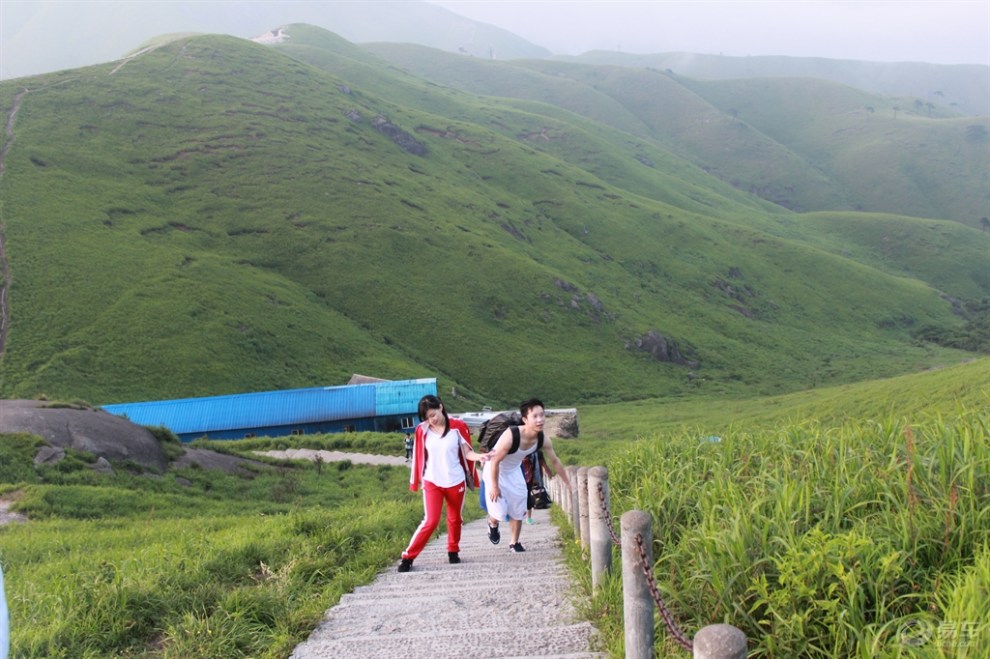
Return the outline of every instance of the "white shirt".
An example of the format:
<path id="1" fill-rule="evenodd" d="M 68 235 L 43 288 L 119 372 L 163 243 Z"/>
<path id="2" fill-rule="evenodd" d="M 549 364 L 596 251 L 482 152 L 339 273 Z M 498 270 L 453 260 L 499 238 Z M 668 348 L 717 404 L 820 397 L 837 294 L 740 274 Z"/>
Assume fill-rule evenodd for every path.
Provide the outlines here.
<path id="1" fill-rule="evenodd" d="M 537 441 L 527 449 L 520 448 L 514 453 L 507 454 L 499 464 L 498 484 L 501 496 L 495 501 L 488 499 L 487 494 L 492 488 L 492 462 L 487 462 L 484 467 L 483 474 L 486 490 L 486 508 L 491 518 L 502 521 L 519 520 L 526 516 L 528 488 L 521 467 L 522 460 L 537 451 L 539 445 Z"/>
<path id="2" fill-rule="evenodd" d="M 427 427 L 425 436 L 426 462 L 423 479 L 439 487 L 453 487 L 465 481 L 465 473 L 458 456 L 461 452 L 461 443 L 466 443 L 461 434 L 457 430 L 451 429 L 444 437 Z"/>

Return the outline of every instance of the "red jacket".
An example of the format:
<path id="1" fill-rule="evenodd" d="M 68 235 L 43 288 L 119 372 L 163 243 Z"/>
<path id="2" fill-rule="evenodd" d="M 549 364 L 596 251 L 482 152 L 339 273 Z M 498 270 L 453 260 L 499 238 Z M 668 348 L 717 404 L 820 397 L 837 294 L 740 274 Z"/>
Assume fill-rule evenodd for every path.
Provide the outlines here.
<path id="1" fill-rule="evenodd" d="M 418 424 L 415 430 L 413 455 L 410 478 L 410 490 L 415 492 L 420 488 L 427 458 L 425 447 L 425 435 L 428 425 L 425 421 Z M 461 419 L 449 418 L 450 430 L 459 432 L 469 445 L 473 447 L 469 430 L 466 424 Z M 479 487 L 480 483 L 474 461 L 466 460 L 460 451 L 458 457 L 465 471 L 473 480 L 474 487 Z"/>

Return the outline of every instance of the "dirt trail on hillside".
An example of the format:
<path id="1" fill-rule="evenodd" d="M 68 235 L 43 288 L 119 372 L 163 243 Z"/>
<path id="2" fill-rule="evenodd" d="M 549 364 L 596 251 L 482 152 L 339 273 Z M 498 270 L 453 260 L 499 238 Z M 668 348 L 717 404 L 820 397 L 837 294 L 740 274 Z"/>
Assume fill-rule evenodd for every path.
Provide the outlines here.
<path id="1" fill-rule="evenodd" d="M 6 255 L 3 218 L 0 216 L 0 359 L 4 355 L 9 328 L 10 317 L 8 304 L 10 283 L 9 263 Z M 21 105 L 22 98 L 31 90 L 23 87 L 14 97 L 13 103 L 6 117 L 3 142 L 0 146 L 0 179 L 2 179 L 5 168 L 5 158 L 14 141 L 14 125 L 16 116 Z M 110 71 L 110 75 L 115 73 L 126 64 L 139 56 L 155 50 L 161 45 L 155 45 L 143 49 L 121 59 L 117 65 Z M 68 81 L 64 80 L 54 84 L 61 84 Z"/>
<path id="2" fill-rule="evenodd" d="M 9 326 L 9 314 L 8 297 L 10 281 L 9 264 L 6 256 L 4 232 L 2 217 L 0 217 L 0 358 L 4 353 Z M 25 88 L 15 95 L 13 103 L 5 122 L 4 139 L 3 143 L 0 147 L 0 178 L 1 180 L 5 169 L 5 158 L 14 140 L 14 133 L 13 128 L 16 115 L 20 107 L 22 97 L 30 91 Z"/>
<path id="3" fill-rule="evenodd" d="M 282 451 L 255 451 L 256 454 L 278 459 L 314 461 L 318 459 L 326 463 L 348 460 L 356 464 L 386 465 L 403 466 L 408 464 L 403 457 L 306 449 L 291 449 Z M 0 496 L 0 526 L 16 522 L 25 522 L 29 519 L 22 514 L 11 511 L 12 506 L 20 497 L 22 492 L 18 490 Z M 216 461 L 209 467 L 225 469 L 229 471 L 234 471 L 242 460 L 221 454 L 215 454 Z M 198 454 L 211 453 L 207 451 L 198 451 Z M 203 464 L 201 455 L 199 464 Z"/>
<path id="4" fill-rule="evenodd" d="M 26 517 L 20 513 L 12 512 L 10 509 L 15 502 L 20 498 L 22 492 L 19 490 L 3 495 L 0 499 L 0 526 L 14 522 L 23 522 L 28 521 Z"/>
<path id="5" fill-rule="evenodd" d="M 304 449 L 295 449 L 263 451 L 254 451 L 255 454 L 278 459 L 321 461 L 326 462 L 334 462 L 348 460 L 356 464 L 366 464 L 402 466 L 408 464 L 404 457 L 367 454 L 336 451 Z"/>

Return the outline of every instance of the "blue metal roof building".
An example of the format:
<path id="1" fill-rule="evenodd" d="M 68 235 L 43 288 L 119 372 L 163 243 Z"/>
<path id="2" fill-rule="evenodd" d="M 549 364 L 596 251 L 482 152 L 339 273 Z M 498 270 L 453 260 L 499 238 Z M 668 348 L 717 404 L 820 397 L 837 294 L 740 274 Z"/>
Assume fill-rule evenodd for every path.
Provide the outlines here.
<path id="1" fill-rule="evenodd" d="M 410 429 L 417 423 L 417 409 L 420 398 L 426 394 L 437 395 L 437 386 L 435 377 L 399 381 L 383 381 L 361 384 L 227 395 L 208 397 L 103 405 L 102 409 L 110 414 L 124 416 L 134 423 L 145 426 L 162 426 L 168 428 L 184 442 L 199 438 L 218 439 L 238 439 L 259 436 L 274 436 L 355 431 L 398 432 Z"/>

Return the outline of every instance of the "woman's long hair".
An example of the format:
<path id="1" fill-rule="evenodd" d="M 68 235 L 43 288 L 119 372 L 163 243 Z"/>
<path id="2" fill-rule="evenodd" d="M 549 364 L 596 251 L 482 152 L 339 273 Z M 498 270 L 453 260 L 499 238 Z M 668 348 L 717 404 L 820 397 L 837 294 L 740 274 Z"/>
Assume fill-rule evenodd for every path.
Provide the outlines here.
<path id="1" fill-rule="evenodd" d="M 449 416 L 442 401 L 438 396 L 430 395 L 425 395 L 420 400 L 418 406 L 418 416 L 421 422 L 427 421 L 427 411 L 439 409 L 442 413 L 444 418 L 444 436 L 449 432 L 450 426 Z"/>

